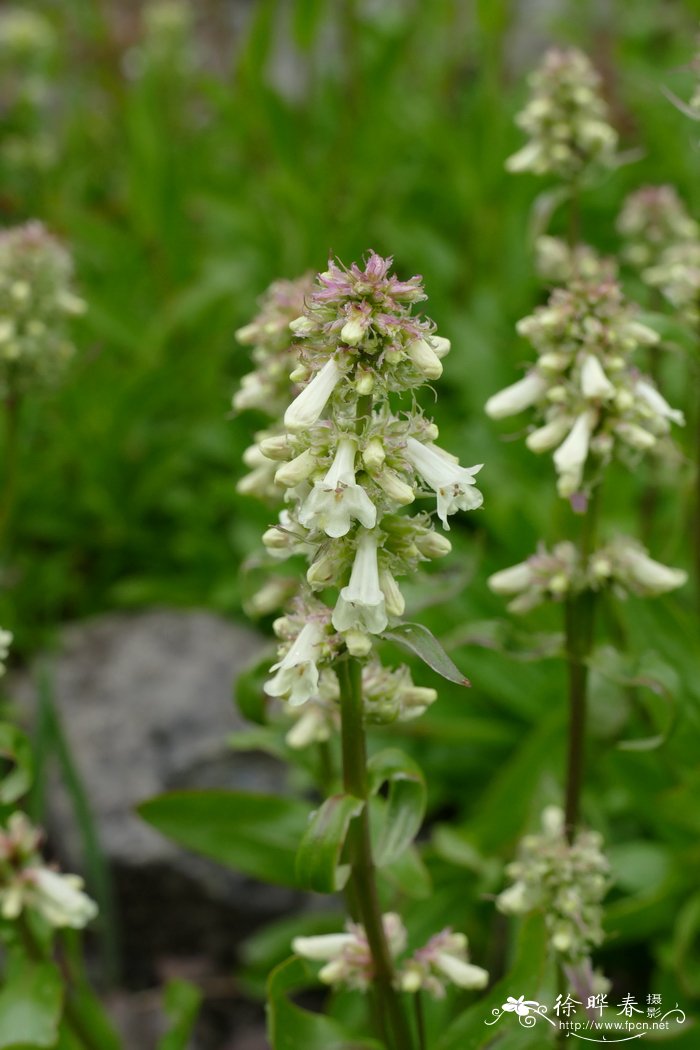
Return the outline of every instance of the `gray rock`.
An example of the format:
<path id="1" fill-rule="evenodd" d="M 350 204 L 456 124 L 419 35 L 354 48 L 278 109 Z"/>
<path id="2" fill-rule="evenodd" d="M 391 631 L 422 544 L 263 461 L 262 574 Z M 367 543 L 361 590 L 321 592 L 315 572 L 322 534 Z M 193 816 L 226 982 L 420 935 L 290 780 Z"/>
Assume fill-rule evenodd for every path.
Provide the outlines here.
<path id="1" fill-rule="evenodd" d="M 48 664 L 54 699 L 72 756 L 93 810 L 101 845 L 113 874 L 127 985 L 143 989 L 157 979 L 158 959 L 170 955 L 205 956 L 227 966 L 235 959 L 235 946 L 255 927 L 296 905 L 298 896 L 287 890 L 261 885 L 178 848 L 142 821 L 134 810 L 141 801 L 168 790 L 187 787 L 227 787 L 266 792 L 285 790 L 285 767 L 261 753 L 232 754 L 226 739 L 243 723 L 231 698 L 235 675 L 261 651 L 265 641 L 252 632 L 204 611 L 157 610 L 136 614 L 110 614 L 65 629 Z M 57 772 L 51 768 L 46 821 L 53 848 L 67 870 L 84 870 L 83 849 L 72 801 Z M 34 691 L 31 675 L 14 683 L 13 694 L 25 710 L 32 708 Z"/>

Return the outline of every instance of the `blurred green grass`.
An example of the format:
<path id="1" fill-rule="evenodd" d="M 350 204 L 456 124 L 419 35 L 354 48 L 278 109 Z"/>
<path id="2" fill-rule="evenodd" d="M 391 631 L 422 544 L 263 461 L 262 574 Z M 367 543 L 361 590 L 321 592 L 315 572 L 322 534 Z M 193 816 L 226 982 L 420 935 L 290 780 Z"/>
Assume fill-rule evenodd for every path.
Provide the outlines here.
<path id="1" fill-rule="evenodd" d="M 258 1 L 249 7 L 211 3 L 197 7 L 191 32 L 147 38 L 138 9 L 77 0 L 32 5 L 52 24 L 58 41 L 43 71 L 50 88 L 44 102 L 24 116 L 24 134 L 48 136 L 54 156 L 45 166 L 15 167 L 4 158 L 0 197 L 3 225 L 38 217 L 65 239 L 75 254 L 79 289 L 90 307 L 74 334 L 83 351 L 61 388 L 36 397 L 24 409 L 19 499 L 0 605 L 0 622 L 14 630 L 25 657 L 50 640 L 57 624 L 109 609 L 159 604 L 206 607 L 241 617 L 240 562 L 255 549 L 270 513 L 234 491 L 242 453 L 260 419 L 230 417 L 230 395 L 249 363 L 232 334 L 255 311 L 255 299 L 272 279 L 322 268 L 330 252 L 349 262 L 371 247 L 393 256 L 400 274 L 424 274 L 430 314 L 453 343 L 436 411 L 445 443 L 467 463 L 484 461 L 485 510 L 454 526 L 455 566 L 475 564 L 467 590 L 427 616 L 438 631 L 449 619 L 457 658 L 475 684 L 468 696 L 448 685 L 409 743 L 429 771 L 434 814 L 446 813 L 480 850 L 505 854 L 553 792 L 561 771 L 562 669 L 557 660 L 528 661 L 492 639 L 504 606 L 485 589 L 487 573 L 526 557 L 538 539 L 554 540 L 573 527 L 567 509 L 554 495 L 551 462 L 533 456 L 486 420 L 481 407 L 489 394 L 512 381 L 529 353 L 513 326 L 542 296 L 533 277 L 528 211 L 541 183 L 505 175 L 503 159 L 521 143 L 512 119 L 524 96 L 524 73 L 549 41 L 588 48 L 602 70 L 623 144 L 642 155 L 585 197 L 582 223 L 588 242 L 615 249 L 614 219 L 625 192 L 645 182 L 673 182 L 700 215 L 698 131 L 663 98 L 662 84 L 684 91 L 700 2 L 554 6 L 539 39 L 525 3 L 437 0 L 425 5 Z M 700 830 L 698 624 L 687 592 L 653 603 L 630 601 L 617 613 L 632 650 L 673 680 L 661 698 L 597 676 L 587 812 L 613 844 L 655 842 L 671 872 L 632 902 L 612 907 L 611 944 L 636 945 L 640 980 L 658 974 L 680 996 L 700 993 L 699 920 L 675 915 L 695 890 Z M 689 567 L 688 506 L 691 470 L 667 483 L 649 544 L 657 558 Z M 642 476 L 616 472 L 605 494 L 607 520 L 635 532 Z M 696 412 L 683 357 L 669 353 L 664 376 L 670 399 Z M 673 713 L 674 731 L 660 750 L 619 751 L 618 738 L 647 737 Z M 544 610 L 515 630 L 558 631 L 557 610 Z M 489 644 L 460 642 L 460 629 L 476 623 Z M 490 928 L 486 920 L 474 940 L 483 948 Z M 636 853 L 644 887 L 645 851 Z"/>

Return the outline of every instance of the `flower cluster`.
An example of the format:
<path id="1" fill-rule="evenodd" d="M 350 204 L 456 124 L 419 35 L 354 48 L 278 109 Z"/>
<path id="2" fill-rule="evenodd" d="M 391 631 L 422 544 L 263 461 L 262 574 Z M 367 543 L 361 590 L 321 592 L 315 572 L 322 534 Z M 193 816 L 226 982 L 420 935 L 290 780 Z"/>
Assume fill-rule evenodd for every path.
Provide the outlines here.
<path id="1" fill-rule="evenodd" d="M 641 270 L 659 261 L 661 255 L 667 248 L 682 243 L 697 241 L 700 233 L 697 223 L 692 219 L 674 187 L 667 185 L 649 185 L 636 190 L 626 198 L 617 221 L 617 229 L 623 240 L 622 256 L 632 267 Z"/>
<path id="2" fill-rule="evenodd" d="M 425 298 L 418 276 L 403 282 L 390 272 L 391 261 L 371 252 L 364 267 L 353 264 L 348 270 L 331 261 L 307 295 L 303 314 L 292 323 L 297 361 L 291 378 L 304 386 L 284 413 L 285 432 L 262 442 L 261 453 L 278 464 L 274 481 L 285 488 L 286 507 L 277 523 L 262 536 L 267 549 L 278 559 L 300 553 L 308 559 L 308 593 L 279 625 L 283 645 L 266 692 L 297 705 L 315 696 L 321 668 L 345 646 L 354 656 L 368 657 L 374 638 L 404 613 L 405 602 L 396 577 L 414 573 L 422 562 L 443 556 L 451 549 L 449 541 L 435 529 L 429 512 L 404 513 L 417 498 L 432 496 L 445 529 L 450 514 L 479 507 L 483 499 L 474 482 L 479 466 L 466 468 L 435 443 L 439 431 L 406 393 L 439 376 L 450 342 L 437 336 L 432 322 L 413 313 L 413 306 Z M 401 697 L 402 712 L 427 705 L 402 673 L 390 695 Z M 336 591 L 332 609 L 325 603 L 328 591 Z"/>
<path id="3" fill-rule="evenodd" d="M 593 587 L 611 583 L 622 596 L 629 593 L 642 597 L 654 597 L 668 592 L 684 585 L 687 581 L 687 574 L 684 570 L 667 566 L 652 559 L 642 545 L 630 537 L 618 536 L 612 542 L 595 552 L 589 560 L 588 575 Z"/>
<path id="4" fill-rule="evenodd" d="M 301 748 L 311 743 L 328 739 L 333 728 L 339 724 L 339 685 L 335 671 L 328 665 L 341 648 L 341 638 L 333 633 L 330 610 L 321 603 L 308 598 L 296 598 L 286 616 L 278 618 L 272 625 L 281 643 L 281 659 L 271 668 L 272 676 L 265 685 L 267 695 L 285 700 L 296 723 L 287 735 L 287 741 L 292 747 Z M 385 724 L 397 721 L 409 721 L 421 715 L 438 697 L 434 689 L 415 685 L 408 668 L 403 665 L 395 669 L 385 668 L 377 658 L 364 662 L 362 669 L 362 690 L 365 720 L 370 723 Z"/>
<path id="5" fill-rule="evenodd" d="M 659 288 L 662 293 L 679 312 L 687 323 L 696 326 L 700 321 L 700 239 L 671 245 L 663 251 L 657 264 L 644 270 L 642 276 L 650 286 Z"/>
<path id="6" fill-rule="evenodd" d="M 486 404 L 486 412 L 493 418 L 507 417 L 534 405 L 541 424 L 529 434 L 525 442 L 534 453 L 552 450 L 560 496 L 580 502 L 595 481 L 599 470 L 615 455 L 624 459 L 631 451 L 647 451 L 669 434 L 671 422 L 683 424 L 683 413 L 670 407 L 651 380 L 640 373 L 631 360 L 636 349 L 654 345 L 659 336 L 637 319 L 633 306 L 625 301 L 618 283 L 612 280 L 587 282 L 577 279 L 566 289 L 555 289 L 547 303 L 517 324 L 518 333 L 530 341 L 539 355 L 536 365 L 522 380 L 492 396 Z"/>
<path id="7" fill-rule="evenodd" d="M 467 937 L 448 928 L 433 936 L 424 947 L 417 950 L 397 967 L 396 984 L 400 990 L 411 993 L 425 990 L 438 999 L 444 997 L 446 983 L 450 982 L 462 989 L 482 989 L 488 981 L 488 972 L 468 962 Z M 349 922 L 344 933 L 295 938 L 292 946 L 296 954 L 311 961 L 326 963 L 318 974 L 322 982 L 366 991 L 373 978 L 373 964 L 364 928 L 360 925 Z M 383 915 L 383 925 L 391 956 L 395 961 L 406 951 L 407 935 L 400 917 L 393 912 Z"/>
<path id="8" fill-rule="evenodd" d="M 312 282 L 308 275 L 295 280 L 280 280 L 273 282 L 259 300 L 259 311 L 252 321 L 238 330 L 235 335 L 239 343 L 252 348 L 251 354 L 255 369 L 243 377 L 240 388 L 233 397 L 232 403 L 235 410 L 256 409 L 273 418 L 280 418 L 288 403 L 290 391 L 290 374 L 296 365 L 292 334 L 288 325 L 302 313 L 306 296 L 311 290 Z"/>
<path id="9" fill-rule="evenodd" d="M 424 989 L 436 999 L 443 999 L 446 993 L 446 984 L 450 982 L 459 988 L 466 990 L 475 990 L 482 989 L 487 985 L 489 976 L 486 970 L 469 962 L 468 953 L 468 941 L 465 934 L 453 932 L 449 927 L 430 938 L 424 947 L 417 949 L 409 960 L 405 962 L 399 975 L 399 986 L 403 991 L 413 993 Z"/>
<path id="10" fill-rule="evenodd" d="M 63 247 L 36 221 L 0 232 L 0 390 L 20 387 L 31 381 L 52 379 L 72 356 L 74 348 L 68 338 L 67 318 L 84 311 L 86 305 L 71 290 L 72 266 L 70 257 Z"/>
<path id="11" fill-rule="evenodd" d="M 293 374 L 297 362 L 290 324 L 303 311 L 305 298 L 311 287 L 311 277 L 305 276 L 293 281 L 279 280 L 271 285 L 260 299 L 258 313 L 252 321 L 237 331 L 236 336 L 240 344 L 252 347 L 252 357 L 255 368 L 243 377 L 240 387 L 233 396 L 232 405 L 236 412 L 252 409 L 262 412 L 273 420 L 271 426 L 254 434 L 254 443 L 243 453 L 243 461 L 251 470 L 237 483 L 239 493 L 253 495 L 270 502 L 279 502 L 283 489 L 274 480 L 278 464 L 267 456 L 263 450 L 266 446 L 272 448 L 277 444 L 286 445 L 281 419 L 293 387 Z"/>
<path id="12" fill-rule="evenodd" d="M 615 165 L 618 136 L 608 119 L 608 110 L 601 93 L 601 79 L 585 54 L 577 49 L 552 49 L 547 51 L 541 64 L 530 76 L 531 95 L 528 102 L 517 118 L 518 125 L 529 137 L 528 143 L 505 163 L 510 172 L 530 171 L 538 175 L 552 174 L 565 180 L 572 180 L 596 167 L 611 167 Z"/>
<path id="13" fill-rule="evenodd" d="M 551 553 L 541 544 L 536 553 L 523 562 L 495 573 L 487 581 L 490 588 L 495 594 L 513 596 L 507 607 L 512 613 L 524 613 L 547 600 L 562 600 L 582 589 L 582 576 L 578 551 L 574 544 L 565 541 L 555 545 Z"/>
<path id="14" fill-rule="evenodd" d="M 97 906 L 83 891 L 83 881 L 79 876 L 59 873 L 46 865 L 39 854 L 40 834 L 31 824 L 24 814 L 16 812 L 9 817 L 5 828 L 0 828 L 0 912 L 5 919 L 14 920 L 26 909 L 39 913 L 50 926 L 57 928 L 66 927 L 78 929 L 87 925 L 97 915 Z"/>
<path id="15" fill-rule="evenodd" d="M 568 842 L 565 832 L 563 811 L 557 807 L 547 807 L 542 816 L 542 833 L 526 836 L 521 842 L 517 860 L 508 866 L 507 873 L 515 881 L 497 897 L 497 908 L 505 914 L 521 915 L 537 909 L 543 913 L 552 949 L 569 962 L 579 962 L 589 956 L 592 948 L 602 943 L 602 901 L 609 887 L 609 864 L 602 850 L 602 836 L 590 830 L 579 830 L 573 843 Z"/>
<path id="16" fill-rule="evenodd" d="M 592 554 L 584 565 L 575 545 L 567 541 L 556 544 L 550 553 L 541 544 L 535 554 L 518 564 L 495 573 L 486 581 L 494 593 L 512 597 L 507 607 L 512 613 L 524 613 L 549 600 L 560 601 L 573 597 L 586 589 L 597 590 L 606 585 L 612 586 L 621 598 L 630 593 L 642 597 L 655 597 L 684 585 L 687 580 L 687 573 L 681 569 L 669 567 L 652 559 L 643 546 L 630 537 L 620 536 Z"/>
<path id="17" fill-rule="evenodd" d="M 543 235 L 535 242 L 535 266 L 537 274 L 544 282 L 554 285 L 564 285 L 576 279 L 592 282 L 601 282 L 613 279 L 617 276 L 617 265 L 613 258 L 600 256 L 590 245 L 578 244 L 572 249 L 564 239 Z"/>

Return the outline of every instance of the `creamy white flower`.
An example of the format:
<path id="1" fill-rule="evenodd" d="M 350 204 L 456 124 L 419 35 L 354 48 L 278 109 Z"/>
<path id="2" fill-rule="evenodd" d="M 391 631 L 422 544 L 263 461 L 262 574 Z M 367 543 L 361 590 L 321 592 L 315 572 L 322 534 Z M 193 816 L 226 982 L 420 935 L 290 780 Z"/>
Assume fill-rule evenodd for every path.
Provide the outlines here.
<path id="1" fill-rule="evenodd" d="M 683 570 L 670 567 L 656 561 L 650 557 L 642 545 L 627 537 L 619 537 L 595 557 L 603 555 L 610 561 L 612 576 L 635 593 L 644 596 L 656 596 L 683 586 L 687 581 L 687 573 Z"/>
<path id="2" fill-rule="evenodd" d="M 342 589 L 334 610 L 332 622 L 337 631 L 347 631 L 353 628 L 362 628 L 372 634 L 379 634 L 386 628 L 388 621 L 385 598 L 379 584 L 379 576 L 377 550 L 377 536 L 371 532 L 365 532 L 359 537 L 349 584 Z"/>
<path id="3" fill-rule="evenodd" d="M 528 560 L 492 574 L 487 580 L 488 587 L 496 594 L 504 595 L 517 593 L 529 587 L 534 578 L 531 566 Z"/>
<path id="4" fill-rule="evenodd" d="M 581 387 L 583 395 L 586 399 L 606 400 L 615 395 L 615 388 L 606 375 L 598 358 L 592 354 L 587 354 L 583 361 L 581 369 Z"/>
<path id="5" fill-rule="evenodd" d="M 644 450 L 651 448 L 656 444 L 657 440 L 656 436 L 639 425 L 624 421 L 619 423 L 615 427 L 615 433 L 633 448 Z"/>
<path id="6" fill-rule="evenodd" d="M 288 746 L 295 750 L 302 750 L 311 744 L 328 740 L 331 734 L 331 727 L 326 709 L 312 700 L 301 708 L 301 713 L 292 728 L 286 733 L 285 740 Z"/>
<path id="7" fill-rule="evenodd" d="M 419 371 L 429 379 L 438 379 L 442 375 L 443 367 L 438 355 L 427 340 L 422 338 L 413 341 L 407 347 L 407 353 L 410 359 Z"/>
<path id="8" fill-rule="evenodd" d="M 330 358 L 326 363 L 289 406 L 285 412 L 284 421 L 286 427 L 291 430 L 301 430 L 314 424 L 320 417 L 330 396 L 341 377 L 341 371 L 334 358 Z"/>
<path id="9" fill-rule="evenodd" d="M 578 416 L 564 442 L 558 447 L 553 456 L 555 467 L 559 476 L 558 490 L 561 496 L 570 496 L 578 490 L 582 480 L 583 470 L 588 454 L 590 439 L 597 417 L 593 411 L 585 411 Z"/>
<path id="10" fill-rule="evenodd" d="M 464 989 L 482 989 L 487 985 L 489 976 L 487 970 L 467 962 L 457 954 L 446 951 L 438 953 L 435 959 L 434 966 L 444 974 L 452 983 Z"/>
<path id="11" fill-rule="evenodd" d="M 486 401 L 485 410 L 492 419 L 498 419 L 516 414 L 532 405 L 544 395 L 548 386 L 547 380 L 536 372 L 531 372 L 522 379 L 498 392 Z"/>
<path id="12" fill-rule="evenodd" d="M 24 876 L 31 889 L 28 895 L 28 902 L 39 911 L 52 926 L 57 927 L 84 928 L 98 913 L 97 905 L 83 891 L 83 881 L 79 876 L 59 873 L 43 867 L 25 869 Z"/>
<path id="13" fill-rule="evenodd" d="M 356 943 L 356 936 L 351 933 L 336 933 L 306 937 L 295 937 L 292 942 L 292 949 L 296 954 L 312 961 L 329 961 L 341 953 L 344 949 Z"/>
<path id="14" fill-rule="evenodd" d="M 385 597 L 386 609 L 388 614 L 392 616 L 402 616 L 405 610 L 405 601 L 401 592 L 399 586 L 391 572 L 385 568 L 380 571 L 379 575 L 380 587 Z"/>
<path id="15" fill-rule="evenodd" d="M 302 704 L 316 694 L 319 681 L 319 673 L 317 665 L 318 651 L 324 636 L 324 629 L 320 624 L 313 621 L 306 624 L 301 630 L 286 655 L 270 669 L 277 674 L 265 684 L 265 690 L 268 695 L 276 697 L 285 697 L 293 707 Z"/>
<path id="16" fill-rule="evenodd" d="M 291 460 L 285 463 L 276 470 L 274 477 L 276 483 L 287 488 L 292 488 L 308 478 L 316 467 L 316 460 L 311 450 L 307 449 Z"/>
<path id="17" fill-rule="evenodd" d="M 685 421 L 683 412 L 677 409 L 673 409 L 666 400 L 655 387 L 645 380 L 639 379 L 635 385 L 635 392 L 647 403 L 654 413 L 679 425 L 684 425 Z"/>
<path id="18" fill-rule="evenodd" d="M 308 529 L 319 528 L 329 536 L 336 538 L 346 535 L 350 529 L 352 520 L 358 520 L 365 528 L 372 529 L 376 523 L 376 508 L 364 488 L 356 483 L 354 465 L 356 453 L 356 445 L 353 439 L 341 438 L 332 464 L 322 481 L 317 482 L 301 506 L 298 517 L 301 524 Z"/>
<path id="19" fill-rule="evenodd" d="M 447 338 L 434 335 L 430 337 L 430 344 L 436 355 L 441 359 L 445 357 L 450 352 L 451 346 L 451 341 Z"/>
<path id="20" fill-rule="evenodd" d="M 565 415 L 559 415 L 554 419 L 528 434 L 526 438 L 526 445 L 532 452 L 539 453 L 547 451 L 559 445 L 571 428 L 571 419 Z"/>
<path id="21" fill-rule="evenodd" d="M 425 444 L 409 437 L 406 444 L 406 457 L 426 483 L 437 494 L 437 512 L 445 528 L 449 529 L 447 517 L 458 510 L 474 510 L 483 504 L 483 495 L 475 486 L 474 475 L 482 468 L 481 464 L 466 468 L 454 462 L 438 447 Z"/>

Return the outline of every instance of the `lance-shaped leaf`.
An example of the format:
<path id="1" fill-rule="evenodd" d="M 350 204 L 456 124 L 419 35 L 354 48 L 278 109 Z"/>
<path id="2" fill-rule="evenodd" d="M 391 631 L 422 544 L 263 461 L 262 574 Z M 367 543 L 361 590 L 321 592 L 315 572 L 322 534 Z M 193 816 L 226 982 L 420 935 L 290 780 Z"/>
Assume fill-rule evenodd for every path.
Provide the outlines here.
<path id="1" fill-rule="evenodd" d="M 298 849 L 296 859 L 296 873 L 298 883 L 301 887 L 323 893 L 333 893 L 342 888 L 349 873 L 347 866 L 340 866 L 340 858 L 351 821 L 360 814 L 365 804 L 362 800 L 347 794 L 340 794 L 328 798 L 312 816 Z"/>
<path id="2" fill-rule="evenodd" d="M 268 1010 L 268 1036 L 272 1050 L 354 1050 L 382 1050 L 380 1044 L 372 1040 L 351 1036 L 337 1020 L 303 1009 L 292 1002 L 289 997 L 292 993 L 316 985 L 317 979 L 302 960 L 294 957 L 279 965 L 270 975 L 267 988 Z"/>
<path id="3" fill-rule="evenodd" d="M 442 646 L 429 629 L 419 623 L 402 623 L 388 629 L 380 636 L 401 646 L 418 657 L 432 669 L 448 680 L 463 686 L 470 686 L 470 682 L 455 665 Z"/>
<path id="4" fill-rule="evenodd" d="M 138 807 L 139 815 L 162 833 L 182 845 L 233 869 L 266 881 L 287 886 L 296 886 L 294 861 L 297 844 L 306 830 L 309 810 L 307 805 L 295 799 L 216 789 L 171 792 L 148 800 Z"/>
<path id="5" fill-rule="evenodd" d="M 398 749 L 386 749 L 373 756 L 368 765 L 370 788 L 373 794 L 377 793 L 384 784 L 388 784 L 388 793 L 383 822 L 374 846 L 375 860 L 378 866 L 391 864 L 398 859 L 412 842 L 419 830 L 425 813 L 426 797 L 426 787 L 422 772 L 413 760 Z"/>

